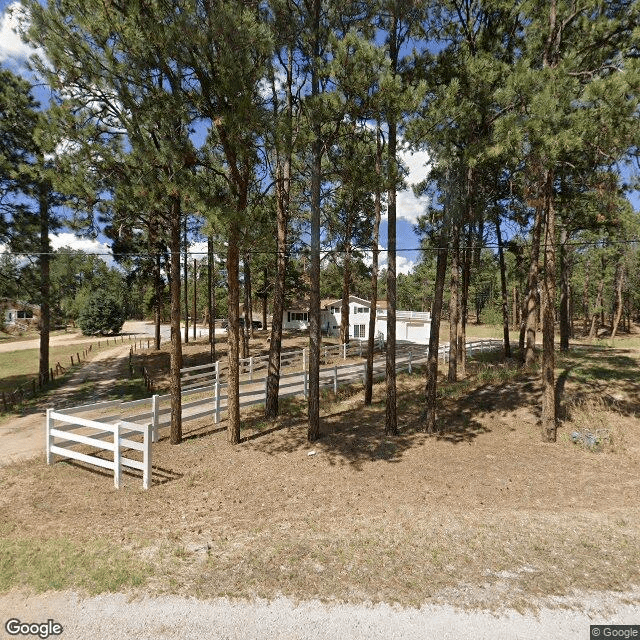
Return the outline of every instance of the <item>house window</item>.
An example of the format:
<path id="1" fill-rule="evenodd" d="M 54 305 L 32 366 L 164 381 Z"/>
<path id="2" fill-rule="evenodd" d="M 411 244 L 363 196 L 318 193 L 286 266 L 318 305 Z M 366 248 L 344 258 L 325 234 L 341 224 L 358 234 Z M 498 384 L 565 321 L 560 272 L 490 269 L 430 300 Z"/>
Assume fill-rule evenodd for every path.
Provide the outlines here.
<path id="1" fill-rule="evenodd" d="M 17 312 L 17 318 L 20 319 L 32 319 L 33 317 L 33 312 L 29 310 L 21 310 Z"/>
<path id="2" fill-rule="evenodd" d="M 354 338 L 364 338 L 365 336 L 365 326 L 367 325 L 361 324 L 359 325 L 354 325 L 354 330 L 353 334 Z"/>
<path id="3" fill-rule="evenodd" d="M 331 312 L 334 313 L 339 313 L 340 311 L 341 310 L 337 307 L 331 307 Z"/>
<path id="4" fill-rule="evenodd" d="M 308 321 L 308 313 L 306 312 L 290 312 L 290 321 L 304 321 L 304 322 Z"/>
<path id="5" fill-rule="evenodd" d="M 354 312 L 357 313 L 367 313 L 369 312 L 369 308 L 363 307 L 354 307 Z"/>

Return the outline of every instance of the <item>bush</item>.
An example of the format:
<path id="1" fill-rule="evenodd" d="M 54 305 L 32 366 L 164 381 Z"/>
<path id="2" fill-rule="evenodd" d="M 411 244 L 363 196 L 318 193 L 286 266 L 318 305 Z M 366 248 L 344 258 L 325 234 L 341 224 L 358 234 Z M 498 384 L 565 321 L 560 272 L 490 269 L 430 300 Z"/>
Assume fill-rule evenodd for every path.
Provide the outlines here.
<path id="1" fill-rule="evenodd" d="M 125 320 L 125 314 L 123 306 L 119 300 L 112 294 L 101 292 L 94 292 L 87 298 L 83 307 L 78 317 L 78 325 L 81 329 L 84 335 L 97 335 L 116 334 L 120 332 Z"/>

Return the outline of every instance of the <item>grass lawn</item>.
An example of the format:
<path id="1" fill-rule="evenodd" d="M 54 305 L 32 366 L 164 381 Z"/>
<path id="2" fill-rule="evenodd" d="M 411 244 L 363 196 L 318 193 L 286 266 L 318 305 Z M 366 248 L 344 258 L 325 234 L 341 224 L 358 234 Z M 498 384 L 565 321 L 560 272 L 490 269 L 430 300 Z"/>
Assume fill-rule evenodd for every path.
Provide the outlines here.
<path id="1" fill-rule="evenodd" d="M 39 368 L 39 348 L 21 349 L 13 351 L 0 351 L 0 392 L 10 393 L 24 383 L 29 383 L 38 376 Z M 96 338 L 89 342 L 86 337 L 77 334 L 78 343 L 73 341 L 74 336 L 69 336 L 69 343 L 51 345 L 49 355 L 50 367 L 55 369 L 58 362 L 67 371 L 72 370 L 71 361 L 73 355 L 74 367 L 78 364 L 78 354 L 84 363 L 104 349 L 121 343 L 121 338 L 108 338 Z M 55 388 L 64 381 L 56 376 L 56 382 L 47 388 Z M 124 343 L 130 342 L 130 337 L 124 337 Z"/>
<path id="2" fill-rule="evenodd" d="M 153 447 L 154 487 L 144 492 L 139 474 L 125 474 L 123 489 L 115 491 L 110 474 L 74 461 L 47 466 L 42 458 L 0 468 L 0 590 L 23 587 L 39 590 L 70 587 L 93 592 L 119 590 L 178 593 L 206 597 L 222 595 L 272 598 L 282 594 L 295 598 L 411 604 L 447 602 L 465 606 L 533 608 L 540 597 L 594 590 L 625 590 L 640 583 L 640 404 L 639 353 L 635 350 L 585 346 L 559 357 L 557 371 L 562 420 L 556 444 L 541 443 L 539 424 L 540 378 L 490 357 L 470 363 L 470 378 L 451 385 L 441 382 L 438 411 L 442 432 L 430 437 L 422 431 L 423 373 L 398 376 L 399 436 L 383 436 L 385 384 L 376 384 L 373 407 L 364 407 L 358 385 L 322 396 L 322 439 L 307 444 L 304 401 L 290 401 L 282 406 L 282 418 L 267 423 L 257 410 L 244 416 L 241 445 L 227 445 L 224 427 L 206 420 L 185 424 L 185 442 L 173 447 L 166 437 Z M 574 443 L 571 433 L 597 430 L 604 436 L 595 447 Z"/>

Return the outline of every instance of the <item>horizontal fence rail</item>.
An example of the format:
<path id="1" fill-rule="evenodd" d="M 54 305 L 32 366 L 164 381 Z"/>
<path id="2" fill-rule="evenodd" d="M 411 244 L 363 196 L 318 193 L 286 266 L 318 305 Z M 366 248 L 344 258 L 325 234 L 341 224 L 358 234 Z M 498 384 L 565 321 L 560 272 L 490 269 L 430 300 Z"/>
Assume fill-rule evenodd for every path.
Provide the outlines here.
<path id="1" fill-rule="evenodd" d="M 143 471 L 143 488 L 148 489 L 151 482 L 151 454 L 152 424 L 143 425 L 120 420 L 112 424 L 65 414 L 48 409 L 46 415 L 46 454 L 47 464 L 54 462 L 54 456 L 77 460 L 113 471 L 115 489 L 120 488 L 123 467 L 128 467 Z M 70 447 L 79 444 L 87 445 L 109 453 L 107 459 L 93 455 L 85 454 Z M 125 450 L 142 452 L 142 461 L 123 456 Z M 130 439 L 142 436 L 142 441 Z M 63 424 L 56 426 L 56 422 Z"/>

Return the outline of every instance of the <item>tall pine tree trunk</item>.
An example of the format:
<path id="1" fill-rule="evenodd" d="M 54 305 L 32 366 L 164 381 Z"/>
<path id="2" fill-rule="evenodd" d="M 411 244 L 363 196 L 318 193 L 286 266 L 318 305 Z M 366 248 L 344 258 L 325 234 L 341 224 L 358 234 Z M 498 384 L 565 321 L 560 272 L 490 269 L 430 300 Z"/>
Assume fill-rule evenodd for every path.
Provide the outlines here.
<path id="1" fill-rule="evenodd" d="M 471 248 L 473 240 L 473 225 L 470 225 L 467 237 L 466 247 L 462 248 L 462 272 L 461 293 L 459 297 L 458 347 L 457 351 L 458 367 L 458 372 L 462 377 L 466 377 L 466 364 L 467 360 L 466 337 L 466 331 L 468 311 L 468 293 L 470 284 L 471 270 Z"/>
<path id="2" fill-rule="evenodd" d="M 555 330 L 556 267 L 555 244 L 555 214 L 553 190 L 553 172 L 548 169 L 547 174 L 545 193 L 545 210 L 546 214 L 544 266 L 542 329 L 543 339 L 542 364 L 541 368 L 542 380 L 542 439 L 547 442 L 555 442 L 557 426 L 556 417 L 555 360 L 554 340 Z"/>
<path id="3" fill-rule="evenodd" d="M 215 294 L 215 271 L 213 241 L 213 237 L 209 234 L 207 243 L 208 265 L 207 273 L 208 287 L 208 327 L 211 363 L 216 362 L 215 335 L 215 317 L 216 313 Z"/>
<path id="4" fill-rule="evenodd" d="M 184 308 L 185 315 L 184 338 L 185 345 L 189 343 L 189 312 L 188 289 L 188 247 L 187 224 L 187 217 L 185 214 L 183 223 L 184 223 L 183 232 L 184 236 L 183 240 L 184 244 Z"/>
<path id="5" fill-rule="evenodd" d="M 499 216 L 496 215 L 495 221 L 496 234 L 498 246 L 498 252 L 500 268 L 501 289 L 502 299 L 503 333 L 503 345 L 505 358 L 511 358 L 509 330 L 509 311 L 507 287 L 506 266 Z"/>
<path id="6" fill-rule="evenodd" d="M 604 268 L 600 280 L 598 284 L 596 301 L 591 320 L 591 324 L 588 336 L 589 340 L 597 337 L 598 325 L 598 319 L 603 302 L 604 280 Z"/>
<path id="7" fill-rule="evenodd" d="M 543 221 L 543 211 L 542 207 L 536 207 L 532 237 L 530 261 L 527 294 L 525 301 L 525 315 L 524 319 L 525 327 L 524 362 L 527 367 L 532 366 L 536 358 L 535 349 L 536 331 L 538 322 L 539 302 L 538 288 L 539 268 L 540 241 Z"/>
<path id="8" fill-rule="evenodd" d="M 381 189 L 380 182 L 382 162 L 382 150 L 379 117 L 376 132 L 376 150 L 375 171 L 377 176 L 374 206 L 374 222 L 372 244 L 371 301 L 369 320 L 367 359 L 365 382 L 365 405 L 371 405 L 372 401 L 373 373 L 373 368 L 375 341 L 375 333 L 377 310 L 378 286 L 379 260 L 379 233 L 381 217 Z"/>
<path id="9" fill-rule="evenodd" d="M 615 290 L 615 308 L 611 334 L 611 339 L 615 338 L 622 315 L 623 311 L 623 296 L 624 274 L 624 266 L 620 255 L 616 265 Z"/>
<path id="10" fill-rule="evenodd" d="M 277 254 L 276 279 L 274 291 L 272 323 L 270 337 L 265 414 L 266 419 L 275 419 L 279 409 L 279 393 L 280 361 L 282 346 L 283 315 L 284 311 L 287 262 L 287 238 L 289 219 L 292 160 L 292 151 L 293 101 L 292 94 L 293 72 L 293 49 L 289 46 L 287 62 L 287 80 L 285 85 L 286 99 L 285 115 L 286 119 L 285 150 L 277 156 L 276 171 L 276 192 Z M 275 105 L 277 110 L 277 100 L 274 80 L 273 88 Z M 264 321 L 266 329 L 266 305 L 265 303 Z M 277 154 L 280 151 L 276 145 Z"/>
<path id="11" fill-rule="evenodd" d="M 319 394 L 320 359 L 320 237 L 322 149 L 322 129 L 316 113 L 312 125 L 313 139 L 311 150 L 312 159 L 311 180 L 311 232 L 310 245 L 311 255 L 309 329 L 310 333 L 309 344 L 309 384 L 308 407 L 308 423 L 307 440 L 316 441 L 320 435 Z M 313 54 L 312 59 L 311 88 L 312 100 L 320 94 L 319 62 L 320 50 L 320 26 L 321 0 L 313 0 L 312 10 Z"/>
<path id="12" fill-rule="evenodd" d="M 449 382 L 455 382 L 457 378 L 458 352 L 458 336 L 459 306 L 460 295 L 459 288 L 459 282 L 460 278 L 459 269 L 460 239 L 460 229 L 458 221 L 454 221 L 452 229 L 451 263 L 449 317 L 450 327 L 448 377 Z"/>
<path id="13" fill-rule="evenodd" d="M 155 349 L 160 351 L 161 345 L 161 323 L 163 299 L 163 286 L 161 274 L 161 258 L 158 244 L 156 241 L 155 246 L 156 254 L 154 258 L 154 276 L 155 304 L 155 336 L 154 334 Z"/>
<path id="14" fill-rule="evenodd" d="M 230 224 L 227 254 L 228 298 L 228 325 L 227 329 L 228 339 L 228 417 L 227 438 L 229 443 L 236 444 L 240 442 L 240 416 L 239 393 L 239 344 L 240 340 L 239 311 L 240 286 L 239 279 L 239 253 L 240 233 L 238 219 L 234 218 Z M 244 207 L 239 207 L 239 211 L 244 211 Z"/>
<path id="15" fill-rule="evenodd" d="M 559 260 L 560 266 L 560 277 L 561 281 L 560 292 L 560 311 L 559 315 L 560 333 L 560 351 L 568 351 L 569 347 L 569 340 L 571 331 L 570 322 L 570 311 L 569 307 L 570 299 L 570 294 L 569 290 L 570 284 L 569 264 L 567 259 L 566 250 L 566 245 L 568 237 L 565 225 L 562 225 L 560 232 Z"/>
<path id="16" fill-rule="evenodd" d="M 435 287 L 430 330 L 429 347 L 427 367 L 427 378 L 425 392 L 425 432 L 434 433 L 437 427 L 436 416 L 436 399 L 438 372 L 439 335 L 447 264 L 447 242 L 446 238 L 440 238 L 437 255 Z"/>
<path id="17" fill-rule="evenodd" d="M 397 417 L 396 356 L 396 313 L 397 303 L 396 286 L 397 282 L 396 263 L 396 198 L 398 169 L 397 164 L 397 115 L 392 108 L 388 114 L 387 120 L 388 128 L 388 173 L 389 171 L 387 216 L 388 232 L 387 298 L 387 334 L 386 357 L 386 395 L 385 434 L 394 435 L 398 434 Z M 389 54 L 391 73 L 395 75 L 398 69 L 399 48 L 397 38 L 399 23 L 397 15 L 393 15 L 389 35 Z"/>
<path id="18" fill-rule="evenodd" d="M 50 256 L 49 227 L 50 223 L 49 214 L 49 184 L 45 181 L 41 181 L 38 185 L 39 217 L 40 229 L 40 254 L 39 258 L 40 276 L 40 330 L 39 353 L 39 379 L 41 385 L 49 381 L 49 343 L 51 315 L 50 308 Z"/>
<path id="19" fill-rule="evenodd" d="M 349 303 L 351 272 L 351 246 L 348 241 L 345 253 L 343 268 L 342 296 L 341 313 L 341 318 L 340 339 L 342 344 L 348 344 L 350 339 L 349 333 L 350 313 Z M 349 228 L 346 233 L 350 233 Z"/>
<path id="20" fill-rule="evenodd" d="M 181 387 L 180 370 L 182 366 L 181 325 L 180 319 L 181 293 L 180 273 L 181 251 L 181 216 L 180 201 L 177 196 L 171 199 L 170 226 L 171 259 L 170 268 L 171 276 L 170 280 L 171 298 L 171 340 L 170 373 L 171 416 L 170 439 L 171 444 L 179 444 L 182 439 L 181 408 Z"/>
<path id="21" fill-rule="evenodd" d="M 588 256 L 585 268 L 585 277 L 583 289 L 583 335 L 587 337 L 589 330 L 590 307 L 589 292 L 590 268 L 590 259 Z"/>
<path id="22" fill-rule="evenodd" d="M 244 294 L 244 321 L 243 358 L 248 358 L 250 354 L 249 344 L 250 340 L 253 336 L 252 303 L 251 274 L 250 254 L 245 252 L 243 260 L 244 272 L 244 284 L 243 288 Z"/>

